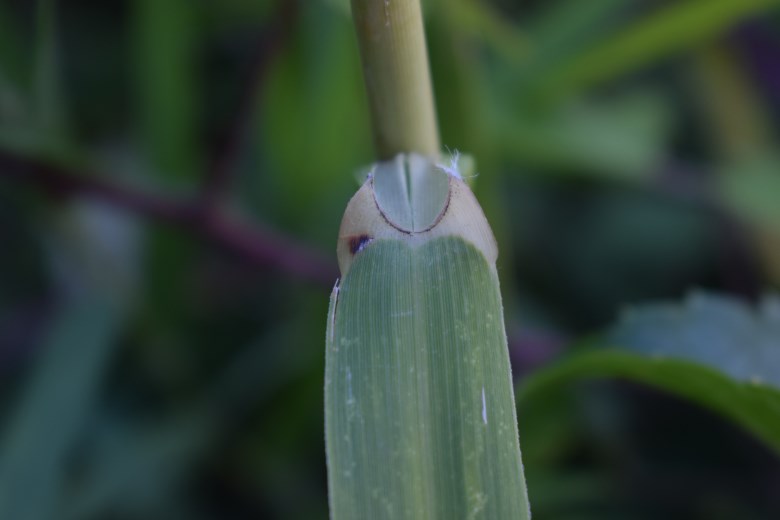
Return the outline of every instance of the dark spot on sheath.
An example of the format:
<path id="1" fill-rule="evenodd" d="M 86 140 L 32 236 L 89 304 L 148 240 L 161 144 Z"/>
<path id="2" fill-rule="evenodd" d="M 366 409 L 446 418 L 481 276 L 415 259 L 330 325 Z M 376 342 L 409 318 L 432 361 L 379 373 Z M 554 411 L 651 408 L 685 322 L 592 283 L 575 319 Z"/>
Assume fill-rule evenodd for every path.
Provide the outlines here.
<path id="1" fill-rule="evenodd" d="M 364 234 L 362 235 L 356 235 L 349 238 L 349 248 L 352 255 L 354 255 L 363 250 L 373 239 L 369 236 Z"/>

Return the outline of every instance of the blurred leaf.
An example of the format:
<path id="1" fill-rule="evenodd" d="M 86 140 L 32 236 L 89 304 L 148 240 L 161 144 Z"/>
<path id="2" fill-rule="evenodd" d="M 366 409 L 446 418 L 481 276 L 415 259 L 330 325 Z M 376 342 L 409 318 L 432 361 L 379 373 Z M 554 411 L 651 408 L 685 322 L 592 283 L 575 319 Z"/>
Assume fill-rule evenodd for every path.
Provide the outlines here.
<path id="1" fill-rule="evenodd" d="M 25 66 L 27 61 L 31 61 L 26 55 L 27 47 L 23 45 L 17 21 L 13 15 L 12 10 L 4 3 L 0 3 L 0 142 L 5 141 L 3 133 L 11 133 L 12 129 L 18 130 L 19 125 L 23 123 L 28 115 L 22 88 L 26 83 L 25 79 L 28 75 L 28 71 Z"/>
<path id="2" fill-rule="evenodd" d="M 520 29 L 512 25 L 506 18 L 501 16 L 489 3 L 473 0 L 447 0 L 443 2 L 439 0 L 438 4 L 443 6 L 436 14 L 440 16 L 445 16 L 450 19 L 451 27 L 458 35 L 483 40 L 500 55 L 511 63 L 518 64 L 526 57 L 529 51 L 529 42 L 527 36 L 522 33 Z"/>
<path id="3" fill-rule="evenodd" d="M 701 293 L 694 293 L 682 304 L 668 304 L 644 305 L 628 310 L 607 337 L 607 343 L 624 346 L 633 351 L 650 356 L 673 357 L 693 361 L 717 370 L 741 382 L 768 383 L 780 388 L 780 296 L 766 297 L 755 310 L 743 302 L 732 298 Z"/>
<path id="4" fill-rule="evenodd" d="M 87 478 L 88 485 L 84 493 L 78 495 L 68 510 L 66 518 L 77 520 L 104 518 L 107 511 L 121 511 L 139 518 L 148 518 L 151 512 L 159 510 L 160 505 L 176 497 L 176 489 L 180 487 L 191 469 L 198 461 L 197 455 L 213 438 L 216 425 L 207 414 L 199 413 L 183 414 L 153 426 L 144 426 L 120 424 L 110 424 L 100 429 L 91 442 L 92 462 Z"/>
<path id="5" fill-rule="evenodd" d="M 326 4 L 334 8 L 343 14 L 349 16 L 351 13 L 350 0 L 324 0 Z"/>
<path id="6" fill-rule="evenodd" d="M 574 353 L 562 360 L 532 375 L 518 387 L 517 398 L 521 421 L 526 403 L 565 384 L 584 379 L 601 378 L 619 378 L 641 383 L 678 395 L 718 413 L 740 425 L 764 441 L 776 451 L 780 452 L 780 390 L 757 382 L 739 382 L 713 368 L 688 361 L 657 356 L 653 357 L 616 349 L 589 349 Z"/>
<path id="7" fill-rule="evenodd" d="M 13 111 L 18 111 L 20 116 L 20 120 L 13 121 L 5 121 L 0 124 L 0 147 L 5 150 L 26 155 L 30 155 L 41 154 L 43 147 L 43 141 L 40 133 L 35 130 L 32 125 L 27 123 L 26 107 L 24 107 L 20 99 L 11 91 L 6 92 L 0 92 L 0 95 L 7 95 L 4 101 L 9 103 Z"/>
<path id="8" fill-rule="evenodd" d="M 351 184 L 352 171 L 369 162 L 371 155 L 371 141 L 367 109 L 355 36 L 351 21 L 324 8 L 321 2 L 307 2 L 302 7 L 293 42 L 275 63 L 265 86 L 260 134 L 263 139 L 264 151 L 276 174 L 262 191 L 265 198 L 254 205 L 274 209 L 282 219 L 310 232 L 314 222 L 322 222 L 322 207 L 334 198 L 343 199 L 344 180 Z"/>
<path id="9" fill-rule="evenodd" d="M 33 89 L 35 96 L 35 108 L 38 131 L 42 133 L 48 144 L 56 146 L 58 141 L 62 140 L 65 131 L 63 85 L 61 80 L 60 57 L 60 51 L 57 34 L 56 20 L 57 12 L 54 0 L 38 0 L 36 47 L 35 60 L 35 69 Z"/>
<path id="10" fill-rule="evenodd" d="M 142 421 L 129 422 L 126 418 L 109 416 L 89 437 L 90 448 L 81 490 L 68 509 L 68 519 L 104 518 L 107 511 L 132 512 L 140 518 L 148 518 L 178 496 L 193 468 L 208 453 L 208 449 L 241 419 L 257 411 L 258 405 L 276 397 L 280 389 L 320 361 L 321 357 L 313 348 L 292 357 L 283 346 L 301 334 L 308 334 L 309 312 L 302 312 L 299 316 L 276 327 L 242 350 L 222 369 L 201 396 L 174 417 L 150 424 Z"/>
<path id="11" fill-rule="evenodd" d="M 0 92 L 2 92 L 3 82 L 7 81 L 15 87 L 19 88 L 24 86 L 28 71 L 25 64 L 30 58 L 26 54 L 27 50 L 22 41 L 18 21 L 8 3 L 0 3 Z"/>
<path id="12" fill-rule="evenodd" d="M 0 518 L 38 519 L 58 517 L 61 495 L 72 478 L 72 458 L 95 406 L 101 383 L 111 356 L 118 344 L 117 337 L 124 309 L 131 297 L 138 257 L 133 253 L 137 237 L 132 222 L 127 216 L 98 204 L 82 202 L 57 211 L 54 223 L 45 238 L 54 284 L 64 301 L 61 313 L 54 321 L 27 384 L 7 427 L 0 449 Z"/>
<path id="13" fill-rule="evenodd" d="M 780 232 L 780 155 L 775 153 L 760 155 L 752 155 L 745 159 L 725 168 L 718 177 L 718 189 L 725 202 L 740 216 L 751 222 Z"/>
<path id="14" fill-rule="evenodd" d="M 612 29 L 619 20 L 617 14 L 634 4 L 635 0 L 591 0 L 584 2 L 577 0 L 564 0 L 550 3 L 540 16 L 529 24 L 528 34 L 531 41 L 531 47 L 526 63 L 516 71 L 524 80 L 532 83 L 542 81 L 553 70 L 578 56 L 596 40 Z"/>
<path id="15" fill-rule="evenodd" d="M 22 398 L 5 431 L 0 446 L 0 518 L 19 520 L 36 520 L 57 518 L 60 505 L 60 495 L 66 484 L 66 464 L 94 404 L 102 377 L 113 349 L 121 320 L 117 309 L 102 298 L 86 297 L 69 303 L 54 322 Z"/>
<path id="16" fill-rule="evenodd" d="M 170 181 L 178 181 L 197 178 L 200 166 L 197 142 L 198 102 L 197 87 L 199 80 L 196 74 L 196 53 L 199 4 L 183 0 L 141 0 L 133 3 L 135 29 L 133 37 L 141 133 L 154 168 Z"/>
<path id="17" fill-rule="evenodd" d="M 198 144 L 199 100 L 197 65 L 202 5 L 184 0 L 141 0 L 133 3 L 132 20 L 135 29 L 131 34 L 134 53 L 141 137 L 151 169 L 169 185 L 193 189 L 201 174 L 202 158 Z M 154 228 L 148 236 L 145 253 L 147 315 L 157 340 L 181 349 L 185 348 L 183 329 L 189 302 L 185 291 L 192 281 L 193 258 L 198 250 L 190 239 L 173 230 Z"/>
<path id="18" fill-rule="evenodd" d="M 532 114 L 508 114 L 496 106 L 494 111 L 498 122 L 494 129 L 494 138 L 505 156 L 521 162 L 566 174 L 574 173 L 634 181 L 646 178 L 663 157 L 672 117 L 663 98 L 651 93 L 640 93 L 612 101 L 608 104 L 577 104 L 554 109 L 551 113 Z"/>
<path id="19" fill-rule="evenodd" d="M 54 0 L 38 0 L 36 7 L 36 18 L 33 51 L 28 52 L 14 26 L 20 22 L 11 17 L 12 11 L 0 5 L 0 146 L 16 151 L 28 153 L 53 153 L 63 157 L 70 153 L 67 142 L 66 103 L 63 88 L 60 48 L 57 27 L 57 12 Z"/>
<path id="20" fill-rule="evenodd" d="M 681 396 L 721 414 L 755 434 L 776 450 L 780 451 L 780 390 L 770 385 L 780 385 L 780 298 L 768 296 L 755 312 L 745 304 L 729 298 L 696 293 L 685 304 L 647 305 L 632 310 L 599 342 L 624 346 L 626 350 L 608 349 L 590 349 L 582 350 L 532 376 L 519 388 L 518 403 L 533 398 L 537 392 L 551 390 L 571 380 L 598 377 L 617 377 L 647 384 Z"/>
<path id="21" fill-rule="evenodd" d="M 644 18 L 632 26 L 627 27 L 618 34 L 585 53 L 579 53 L 553 71 L 543 83 L 542 91 L 548 96 L 554 97 L 578 91 L 600 82 L 606 81 L 640 68 L 673 54 L 688 49 L 701 42 L 711 39 L 741 20 L 778 4 L 778 0 L 691 0 L 684 2 L 675 2 L 658 13 Z"/>

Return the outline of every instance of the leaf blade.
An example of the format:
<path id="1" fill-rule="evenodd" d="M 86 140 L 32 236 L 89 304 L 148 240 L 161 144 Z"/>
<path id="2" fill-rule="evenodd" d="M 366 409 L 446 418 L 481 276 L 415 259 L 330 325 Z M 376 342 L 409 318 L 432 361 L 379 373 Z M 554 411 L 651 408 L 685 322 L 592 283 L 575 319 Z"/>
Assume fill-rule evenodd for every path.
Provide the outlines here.
<path id="1" fill-rule="evenodd" d="M 595 84 L 626 73 L 685 49 L 715 36 L 732 25 L 748 16 L 777 5 L 777 0 L 745 0 L 737 3 L 732 0 L 707 0 L 676 3 L 655 15 L 646 18 L 592 49 L 563 64 L 546 79 L 544 89 L 550 97 L 557 97 L 587 88 Z"/>
<path id="2" fill-rule="evenodd" d="M 780 453 L 780 391 L 758 382 L 739 382 L 712 368 L 690 361 L 660 357 L 650 357 L 613 348 L 583 350 L 533 375 L 518 387 L 516 394 L 519 407 L 540 393 L 578 380 L 609 377 L 635 381 L 686 398 L 728 418 L 763 440 L 770 447 Z"/>
<path id="3" fill-rule="evenodd" d="M 111 354 L 121 317 L 116 308 L 100 298 L 86 297 L 79 301 L 71 303 L 54 324 L 40 362 L 0 444 L 0 517 L 32 520 L 57 517 L 60 495 L 64 482 L 64 465 L 68 453 L 73 447 L 93 405 L 99 382 Z"/>
<path id="4" fill-rule="evenodd" d="M 462 518 L 529 518 L 519 449 L 503 320 L 495 270 L 478 250 L 460 238 L 446 235 L 412 249 L 401 240 L 376 240 L 357 256 L 332 303 L 326 370 L 326 428 L 332 518 Z"/>

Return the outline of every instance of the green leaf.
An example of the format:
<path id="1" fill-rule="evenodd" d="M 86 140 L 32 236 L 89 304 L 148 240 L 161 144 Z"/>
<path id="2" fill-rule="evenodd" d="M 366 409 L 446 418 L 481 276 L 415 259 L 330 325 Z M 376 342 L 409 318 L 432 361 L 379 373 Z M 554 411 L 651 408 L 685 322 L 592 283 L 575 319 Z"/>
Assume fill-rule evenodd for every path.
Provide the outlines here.
<path id="1" fill-rule="evenodd" d="M 147 166 L 158 175 L 164 184 L 178 188 L 185 186 L 192 188 L 201 173 L 203 157 L 198 146 L 198 103 L 197 50 L 202 5 L 184 0 L 140 0 L 132 3 L 133 45 L 140 137 L 146 154 Z M 187 306 L 181 300 L 182 288 L 190 283 L 190 267 L 194 245 L 179 233 L 168 229 L 153 228 L 149 234 L 146 249 L 147 292 L 150 305 L 150 317 L 158 333 L 167 334 L 181 325 Z"/>
<path id="2" fill-rule="evenodd" d="M 152 164 L 166 179 L 173 181 L 196 178 L 199 173 L 197 138 L 197 93 L 196 56 L 198 4 L 183 0 L 141 0 L 132 4 L 134 30 L 133 39 L 140 124 L 143 140 Z"/>
<path id="3" fill-rule="evenodd" d="M 646 355 L 672 357 L 694 361 L 720 371 L 739 381 L 768 383 L 780 388 L 780 298 L 774 296 L 765 298 L 755 310 L 745 303 L 732 298 L 702 293 L 693 293 L 684 304 L 661 304 L 640 306 L 625 313 L 620 321 L 608 335 L 609 342 Z"/>
<path id="4" fill-rule="evenodd" d="M 35 95 L 35 106 L 37 125 L 37 130 L 45 135 L 53 144 L 57 144 L 57 140 L 61 140 L 64 130 L 64 102 L 62 88 L 59 54 L 56 26 L 56 9 L 54 0 L 39 0 L 38 5 L 34 83 L 33 88 Z"/>
<path id="5" fill-rule="evenodd" d="M 139 519 L 153 517 L 171 500 L 182 499 L 180 492 L 194 469 L 224 435 L 235 427 L 235 423 L 257 408 L 257 404 L 276 398 L 281 388 L 322 361 L 314 349 L 291 357 L 283 345 L 290 342 L 304 343 L 306 339 L 297 337 L 302 333 L 310 334 L 307 328 L 310 318 L 306 311 L 292 320 L 280 324 L 237 353 L 211 382 L 205 393 L 171 417 L 151 424 L 142 419 L 133 421 L 105 410 L 101 415 L 102 421 L 90 432 L 81 483 L 61 518 L 76 520 L 88 518 L 102 518 L 110 511 L 120 510 Z"/>
<path id="6" fill-rule="evenodd" d="M 27 75 L 26 61 L 30 60 L 26 47 L 23 43 L 20 32 L 20 25 L 9 4 L 4 3 L 0 5 L 0 86 L 6 87 L 1 83 L 7 81 L 13 84 L 14 88 L 19 88 L 25 83 L 24 79 Z"/>
<path id="7" fill-rule="evenodd" d="M 735 211 L 737 215 L 756 225 L 763 226 L 773 230 L 780 231 L 780 179 L 780 153 L 770 153 L 753 155 L 726 168 L 718 178 L 718 190 L 726 204 Z"/>
<path id="8" fill-rule="evenodd" d="M 470 0 L 440 0 L 434 5 L 437 9 L 436 16 L 448 17 L 452 30 L 456 34 L 482 40 L 500 56 L 514 64 L 519 64 L 524 60 L 529 52 L 530 43 L 525 35 L 506 18 L 501 15 L 491 4 Z"/>
<path id="9" fill-rule="evenodd" d="M 642 383 L 682 397 L 720 414 L 745 428 L 780 453 L 780 391 L 759 382 L 745 382 L 737 381 L 717 370 L 694 362 L 657 356 L 650 357 L 620 349 L 590 349 L 575 353 L 560 361 L 532 375 L 519 386 L 516 393 L 520 414 L 526 403 L 549 391 L 578 380 L 598 378 L 617 378 Z"/>
<path id="10" fill-rule="evenodd" d="M 370 160 L 372 143 L 368 115 L 354 28 L 348 19 L 325 8 L 321 2 L 304 2 L 291 40 L 295 43 L 283 49 L 279 59 L 274 61 L 263 90 L 257 133 L 262 139 L 261 158 L 269 163 L 270 177 L 253 181 L 266 184 L 255 189 L 258 198 L 250 202 L 266 215 L 272 214 L 286 222 L 288 226 L 316 238 L 326 231 L 317 227 L 322 221 L 323 210 L 329 200 L 343 198 L 345 185 L 350 191 L 354 185 L 341 184 L 345 173 Z"/>
<path id="11" fill-rule="evenodd" d="M 663 98 L 651 93 L 637 93 L 611 102 L 567 105 L 542 114 L 508 114 L 495 107 L 496 121 L 493 138 L 504 155 L 516 161 L 557 171 L 563 174 L 586 174 L 619 180 L 640 181 L 647 178 L 662 157 L 672 119 Z"/>
<path id="12" fill-rule="evenodd" d="M 713 38 L 746 17 L 756 14 L 778 4 L 777 0 L 693 0 L 684 2 L 676 2 L 658 13 L 644 18 L 587 52 L 579 54 L 571 60 L 560 65 L 558 69 L 550 73 L 541 90 L 548 96 L 553 97 L 574 92 L 627 73 Z"/>
<path id="13" fill-rule="evenodd" d="M 634 0 L 592 0 L 585 2 L 578 0 L 566 0 L 551 3 L 529 26 L 528 32 L 532 45 L 526 63 L 516 71 L 524 80 L 532 83 L 544 80 L 552 72 L 562 65 L 579 56 L 597 40 L 616 26 L 620 19 L 617 15 L 620 11 L 630 7 Z"/>
<path id="14" fill-rule="evenodd" d="M 101 298 L 85 297 L 69 304 L 56 319 L 41 352 L 41 356 L 0 443 L 0 517 L 17 520 L 57 518 L 60 505 L 60 496 L 66 485 L 66 463 L 80 435 L 97 396 L 100 382 L 116 341 L 120 318 L 116 308 Z"/>
<path id="15" fill-rule="evenodd" d="M 61 54 L 56 3 L 52 0 L 41 0 L 37 2 L 33 45 L 26 45 L 17 30 L 17 26 L 23 26 L 8 8 L 0 6 L 0 146 L 23 153 L 56 155 L 60 159 L 73 156 L 73 151 L 68 137 L 66 101 L 64 97 Z"/>
<path id="16" fill-rule="evenodd" d="M 185 412 L 153 426 L 147 425 L 111 423 L 100 428 L 90 439 L 90 467 L 85 476 L 87 487 L 70 501 L 67 510 L 58 517 L 73 520 L 104 517 L 108 511 L 120 509 L 126 514 L 141 518 L 148 517 L 155 507 L 173 498 L 208 443 L 212 442 L 219 423 L 206 413 Z"/>
<path id="17" fill-rule="evenodd" d="M 447 236 L 413 250 L 400 241 L 382 240 L 371 244 L 359 256 L 338 291 L 326 383 L 326 396 L 329 418 L 327 432 L 333 518 L 527 518 L 522 476 L 499 296 L 495 276 L 480 252 L 459 238 Z"/>
<path id="18" fill-rule="evenodd" d="M 344 15 L 349 16 L 350 14 L 350 4 L 349 0 L 324 0 L 326 4 L 337 10 Z"/>
<path id="19" fill-rule="evenodd" d="M 394 219 L 402 210 L 386 213 L 380 201 L 392 187 L 375 176 L 392 175 L 386 162 L 351 200 L 342 223 L 338 250 L 343 279 L 332 295 L 327 338 L 325 394 L 326 404 L 326 433 L 331 514 L 333 519 L 394 518 L 444 519 L 460 518 L 525 519 L 530 517 L 519 447 L 501 298 L 495 266 L 495 244 L 476 200 L 463 182 L 451 177 L 448 206 L 432 228 L 419 232 L 401 230 Z"/>
<path id="20" fill-rule="evenodd" d="M 521 387 L 518 394 L 519 403 L 532 397 L 539 392 L 576 379 L 599 377 L 616 377 L 644 383 L 681 396 L 721 414 L 755 434 L 776 450 L 780 451 L 780 390 L 775 387 L 780 386 L 780 298 L 768 297 L 754 310 L 746 304 L 730 298 L 703 294 L 694 294 L 683 304 L 646 305 L 627 311 L 618 325 L 611 330 L 601 342 L 610 345 L 621 345 L 624 349 L 584 349 L 532 376 Z"/>

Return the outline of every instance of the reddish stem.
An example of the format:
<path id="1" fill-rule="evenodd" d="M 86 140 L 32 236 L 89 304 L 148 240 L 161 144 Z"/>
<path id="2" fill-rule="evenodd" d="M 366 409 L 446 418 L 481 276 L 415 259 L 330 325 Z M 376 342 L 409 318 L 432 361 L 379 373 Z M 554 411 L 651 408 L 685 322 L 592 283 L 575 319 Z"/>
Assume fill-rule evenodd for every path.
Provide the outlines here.
<path id="1" fill-rule="evenodd" d="M 254 265 L 261 267 L 269 267 L 324 287 L 330 288 L 337 276 L 335 264 L 326 258 L 322 253 L 270 229 L 248 224 L 208 206 L 204 209 L 198 204 L 183 200 L 162 197 L 107 181 L 106 176 L 81 174 L 40 160 L 17 155 L 0 150 L 0 176 L 32 186 L 50 196 L 61 197 L 82 197 L 105 202 L 115 207 L 176 226 Z"/>

